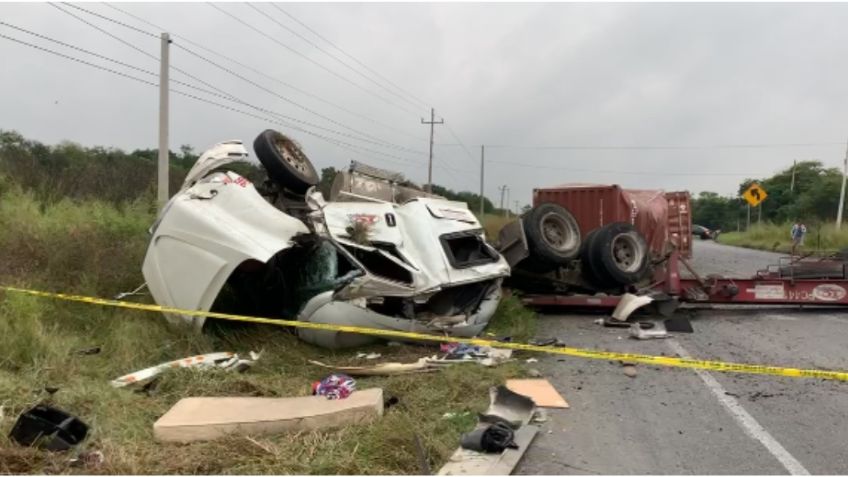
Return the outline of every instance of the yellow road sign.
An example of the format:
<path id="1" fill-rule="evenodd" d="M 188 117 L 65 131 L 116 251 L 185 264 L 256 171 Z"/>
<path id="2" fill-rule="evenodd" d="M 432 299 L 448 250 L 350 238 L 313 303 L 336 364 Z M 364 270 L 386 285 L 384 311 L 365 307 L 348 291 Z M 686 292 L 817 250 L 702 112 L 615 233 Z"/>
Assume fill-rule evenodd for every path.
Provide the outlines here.
<path id="1" fill-rule="evenodd" d="M 742 195 L 751 206 L 755 207 L 767 198 L 767 194 L 765 190 L 757 183 L 752 183 L 749 187 Z"/>

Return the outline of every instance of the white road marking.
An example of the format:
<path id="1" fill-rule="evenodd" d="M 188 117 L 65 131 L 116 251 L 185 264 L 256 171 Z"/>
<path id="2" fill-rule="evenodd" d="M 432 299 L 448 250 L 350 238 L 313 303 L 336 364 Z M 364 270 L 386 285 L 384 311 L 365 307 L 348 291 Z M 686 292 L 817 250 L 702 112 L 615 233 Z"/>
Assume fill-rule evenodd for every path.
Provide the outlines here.
<path id="1" fill-rule="evenodd" d="M 707 371 L 700 369 L 692 369 L 700 377 L 710 391 L 717 397 L 720 402 L 748 435 L 762 444 L 786 469 L 792 475 L 810 475 L 809 471 L 796 459 L 764 428 L 749 414 L 735 398 L 727 394 L 722 385 Z M 674 339 L 665 340 L 672 350 L 683 358 L 691 359 L 691 355 Z"/>

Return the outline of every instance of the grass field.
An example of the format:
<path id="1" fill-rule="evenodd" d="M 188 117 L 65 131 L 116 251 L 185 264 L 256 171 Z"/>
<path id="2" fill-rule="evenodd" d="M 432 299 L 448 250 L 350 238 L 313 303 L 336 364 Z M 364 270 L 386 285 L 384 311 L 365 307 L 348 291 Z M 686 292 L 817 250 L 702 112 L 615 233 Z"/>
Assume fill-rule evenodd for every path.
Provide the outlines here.
<path id="1" fill-rule="evenodd" d="M 789 253 L 791 249 L 790 231 L 792 223 L 780 224 L 765 223 L 752 225 L 747 232 L 730 232 L 721 234 L 718 241 L 725 244 L 784 253 Z M 848 248 L 848 226 L 840 230 L 836 230 L 834 225 L 830 224 L 820 226 L 807 224 L 808 231 L 802 248 L 803 252 L 822 251 L 834 251 Z"/>
<path id="2" fill-rule="evenodd" d="M 355 357 L 358 350 L 332 352 L 304 344 L 283 328 L 248 325 L 200 335 L 170 327 L 159 314 L 54 301 L 0 292 L 0 407 L 0 473 L 190 474 L 421 474 L 413 443 L 417 433 L 429 457 L 430 468 L 435 472 L 457 446 L 460 434 L 473 427 L 476 413 L 486 408 L 489 387 L 525 373 L 519 360 L 490 369 L 473 364 L 455 366 L 437 373 L 358 379 L 358 388 L 382 387 L 386 396 L 398 396 L 400 404 L 388 409 L 383 419 L 374 425 L 254 439 L 236 438 L 187 445 L 157 444 L 152 437 L 152 423 L 183 396 L 299 396 L 309 394 L 311 382 L 327 376 L 327 370 L 308 364 L 310 358 L 333 364 L 363 363 Z M 153 219 L 151 202 L 142 200 L 118 208 L 103 203 L 61 201 L 48 206 L 0 179 L 0 283 L 107 297 L 137 287 L 143 280 L 140 269 L 148 237 L 146 230 Z M 101 466 L 69 467 L 67 453 L 51 453 L 17 446 L 7 436 L 18 414 L 44 400 L 80 417 L 92 427 L 83 449 L 102 451 L 106 460 Z M 257 366 L 245 373 L 185 369 L 167 373 L 150 393 L 111 388 L 109 381 L 120 375 L 166 361 L 211 351 L 233 351 L 246 354 L 249 350 L 265 351 Z M 523 341 L 534 334 L 534 314 L 523 308 L 516 297 L 504 299 L 489 331 Z M 391 361 L 412 361 L 438 352 L 431 346 L 379 346 L 368 347 Z M 80 355 L 74 351 L 100 345 L 100 354 Z M 464 417 L 442 419 L 444 412 L 472 411 Z M 59 389 L 51 395 L 44 391 L 47 386 Z"/>

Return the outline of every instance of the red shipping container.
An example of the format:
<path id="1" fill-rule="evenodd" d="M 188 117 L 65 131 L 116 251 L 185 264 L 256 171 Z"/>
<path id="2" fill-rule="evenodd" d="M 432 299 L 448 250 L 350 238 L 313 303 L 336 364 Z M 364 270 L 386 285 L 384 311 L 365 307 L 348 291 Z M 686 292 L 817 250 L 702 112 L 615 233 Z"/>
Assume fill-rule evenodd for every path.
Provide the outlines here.
<path id="1" fill-rule="evenodd" d="M 661 190 L 649 190 L 623 189 L 617 185 L 581 184 L 566 184 L 561 186 L 533 189 L 533 206 L 548 202 L 561 205 L 572 213 L 579 224 L 582 237 L 597 228 L 612 222 L 625 222 L 633 224 L 639 232 L 644 235 L 654 258 L 663 256 L 671 250 L 672 244 L 678 247 L 683 257 L 691 257 L 691 210 L 688 192 L 675 192 L 667 193 Z"/>

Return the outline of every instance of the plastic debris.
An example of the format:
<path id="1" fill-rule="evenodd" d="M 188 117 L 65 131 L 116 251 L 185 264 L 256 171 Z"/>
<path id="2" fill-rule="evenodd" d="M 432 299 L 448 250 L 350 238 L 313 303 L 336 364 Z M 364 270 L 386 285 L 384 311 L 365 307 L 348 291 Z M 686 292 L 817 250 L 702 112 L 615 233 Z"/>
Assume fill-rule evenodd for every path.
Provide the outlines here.
<path id="1" fill-rule="evenodd" d="M 69 449 L 83 441 L 88 434 L 88 426 L 78 418 L 62 410 L 44 404 L 36 406 L 20 415 L 10 433 L 10 438 L 19 444 L 25 446 L 36 446 L 51 451 L 64 451 Z"/>
<path id="2" fill-rule="evenodd" d="M 529 363 L 537 363 L 538 361 L 538 359 L 536 358 L 529 358 L 524 362 Z"/>
<path id="3" fill-rule="evenodd" d="M 357 358 L 362 358 L 370 360 L 375 359 L 382 357 L 383 356 L 379 353 L 363 353 L 361 352 L 357 354 Z"/>
<path id="4" fill-rule="evenodd" d="M 356 381 L 350 376 L 343 374 L 332 374 L 325 378 L 312 384 L 312 394 L 317 395 L 324 396 L 328 399 L 344 399 L 354 392 L 356 387 Z"/>
<path id="5" fill-rule="evenodd" d="M 663 324 L 661 323 L 657 323 L 649 329 L 645 329 L 642 322 L 636 322 L 631 324 L 629 333 L 632 338 L 643 340 L 646 339 L 667 338 L 669 336 Z"/>
<path id="6" fill-rule="evenodd" d="M 243 372 L 254 364 L 261 356 L 261 352 L 257 353 L 250 351 L 250 359 L 241 359 L 238 354 L 231 352 L 221 352 L 198 355 L 178 360 L 162 363 L 156 366 L 144 369 L 122 376 L 110 382 L 113 387 L 124 387 L 128 385 L 150 379 L 170 369 L 194 367 L 207 368 L 222 368 L 235 370 L 239 372 Z"/>

